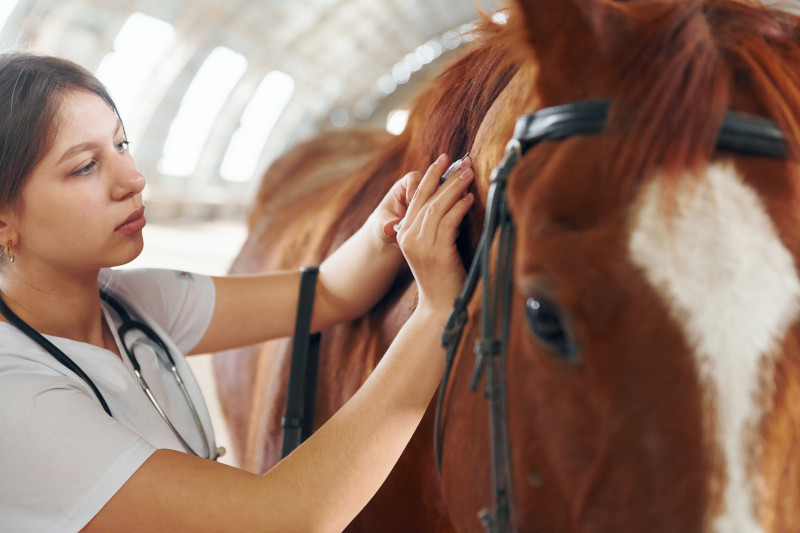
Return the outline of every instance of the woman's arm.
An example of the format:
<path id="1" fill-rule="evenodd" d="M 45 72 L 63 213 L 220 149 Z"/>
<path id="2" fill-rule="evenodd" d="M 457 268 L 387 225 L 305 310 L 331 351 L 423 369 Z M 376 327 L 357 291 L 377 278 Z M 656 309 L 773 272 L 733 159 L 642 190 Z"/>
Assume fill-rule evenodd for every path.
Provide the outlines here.
<path id="1" fill-rule="evenodd" d="M 216 302 L 211 322 L 202 340 L 194 349 L 192 353 L 207 353 L 260 342 L 270 339 L 291 335 L 295 324 L 299 294 L 300 274 L 299 270 L 213 278 L 216 294 Z M 369 310 L 387 291 L 403 262 L 402 254 L 396 244 L 385 243 L 374 237 L 369 221 L 320 265 L 312 316 L 312 331 L 319 331 L 337 322 L 357 317 Z"/>
<path id="2" fill-rule="evenodd" d="M 462 196 L 472 171 L 463 173 L 464 180 L 435 189 L 443 168 L 432 167 L 420 184 L 398 239 L 419 284 L 420 300 L 418 306 L 365 384 L 329 421 L 285 459 L 261 477 L 228 466 L 173 451 L 160 450 L 144 463 L 87 527 L 86 531 L 126 530 L 183 531 L 341 531 L 367 503 L 385 480 L 417 427 L 440 380 L 443 367 L 443 350 L 440 344 L 440 332 L 465 276 L 454 245 L 457 226 L 472 204 L 472 195 Z"/>
<path id="3" fill-rule="evenodd" d="M 421 311 L 414 313 L 372 375 L 351 400 L 324 425 L 289 456 L 261 477 L 228 466 L 174 451 L 160 450 L 148 459 L 106 505 L 90 524 L 86 531 L 124 531 L 123 524 L 133 531 L 265 531 L 288 532 L 341 531 L 366 504 L 384 481 L 416 428 L 440 379 L 443 363 L 438 332 L 430 324 L 443 323 L 446 317 Z"/>
<path id="4" fill-rule="evenodd" d="M 361 316 L 374 306 L 388 290 L 404 262 L 393 227 L 404 216 L 422 177 L 419 172 L 411 172 L 397 182 L 362 227 L 326 259 L 320 266 L 312 318 L 312 331 L 319 331 L 336 323 Z M 291 335 L 296 320 L 300 278 L 299 270 L 271 273 L 222 277 L 215 277 L 216 301 L 213 317 L 204 337 L 192 352 L 197 353 L 208 353 Z M 430 171 L 441 174 L 447 165 L 447 157 L 443 156 L 432 165 Z M 467 160 L 456 175 L 462 175 L 471 163 Z M 469 185 L 458 180 L 462 194 Z"/>

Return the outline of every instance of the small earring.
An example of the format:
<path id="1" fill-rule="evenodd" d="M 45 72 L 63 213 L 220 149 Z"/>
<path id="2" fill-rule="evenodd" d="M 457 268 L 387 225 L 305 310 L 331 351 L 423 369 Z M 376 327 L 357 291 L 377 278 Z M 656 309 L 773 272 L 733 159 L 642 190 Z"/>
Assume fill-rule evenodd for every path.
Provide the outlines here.
<path id="1" fill-rule="evenodd" d="M 6 245 L 6 253 L 11 263 L 15 262 L 15 254 L 12 245 L 12 241 L 13 240 L 9 239 Z"/>

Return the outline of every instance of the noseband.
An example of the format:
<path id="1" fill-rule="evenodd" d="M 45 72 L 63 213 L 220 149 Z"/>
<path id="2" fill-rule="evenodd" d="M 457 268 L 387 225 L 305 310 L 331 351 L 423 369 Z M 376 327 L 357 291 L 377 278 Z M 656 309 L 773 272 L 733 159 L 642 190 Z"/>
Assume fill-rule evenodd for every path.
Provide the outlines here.
<path id="1" fill-rule="evenodd" d="M 527 152 L 541 142 L 562 140 L 573 136 L 603 133 L 612 102 L 603 100 L 580 102 L 544 109 L 518 119 L 512 139 L 508 143 L 503 161 L 492 171 L 483 231 L 462 292 L 454 302 L 454 308 L 442 333 L 442 342 L 446 350 L 446 364 L 436 407 L 434 441 L 437 465 L 441 476 L 442 439 L 443 435 L 442 418 L 444 399 L 461 337 L 468 318 L 467 306 L 475 291 L 478 281 L 482 280 L 481 335 L 475 344 L 476 360 L 470 389 L 475 392 L 482 376 L 486 374 L 486 397 L 489 402 L 490 448 L 493 491 L 492 508 L 480 516 L 488 532 L 497 533 L 511 531 L 511 465 L 506 412 L 506 390 L 505 371 L 508 343 L 512 293 L 512 260 L 514 228 L 506 203 L 506 186 L 511 172 Z M 717 150 L 746 155 L 777 158 L 787 158 L 787 150 L 784 137 L 779 128 L 770 120 L 729 110 L 724 118 L 716 144 Z M 499 242 L 494 272 L 491 272 L 491 249 L 496 236 Z"/>

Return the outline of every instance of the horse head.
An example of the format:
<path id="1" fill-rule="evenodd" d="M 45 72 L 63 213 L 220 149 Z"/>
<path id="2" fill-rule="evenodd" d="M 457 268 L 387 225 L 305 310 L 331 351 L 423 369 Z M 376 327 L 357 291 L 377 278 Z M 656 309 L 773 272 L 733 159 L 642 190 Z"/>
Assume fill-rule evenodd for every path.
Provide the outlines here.
<path id="1" fill-rule="evenodd" d="M 500 412 L 468 387 L 476 377 L 487 383 L 490 376 L 474 371 L 473 344 L 487 343 L 477 324 L 490 310 L 475 296 L 467 309 L 469 320 L 443 396 L 441 469 L 445 499 L 450 512 L 457 530 L 475 530 L 477 509 L 495 506 L 486 519 L 493 526 L 506 520 L 522 531 L 787 531 L 800 525 L 800 459 L 795 444 L 800 436 L 800 277 L 800 211 L 797 207 L 800 145 L 800 23 L 797 16 L 742 0 L 558 0 L 518 0 L 493 38 L 505 51 L 504 83 L 467 143 L 474 158 L 480 198 L 489 193 L 491 169 L 500 164 L 519 116 L 575 102 L 610 101 L 601 131 L 582 131 L 540 142 L 518 157 L 506 183 L 508 212 L 515 228 L 510 240 L 510 297 L 505 361 L 497 368 L 506 378 L 489 386 L 488 396 L 503 395 Z M 785 153 L 780 158 L 757 151 L 721 149 L 717 143 L 725 121 L 746 115 L 748 124 L 780 129 Z M 473 223 L 466 239 L 469 251 L 477 250 L 480 224 Z M 490 411 L 501 434 L 490 437 Z M 496 514 L 504 499 L 509 503 L 506 519 Z M 504 252 L 501 244 L 493 246 L 493 264 Z M 488 209 L 481 202 L 474 217 L 480 221 Z"/>

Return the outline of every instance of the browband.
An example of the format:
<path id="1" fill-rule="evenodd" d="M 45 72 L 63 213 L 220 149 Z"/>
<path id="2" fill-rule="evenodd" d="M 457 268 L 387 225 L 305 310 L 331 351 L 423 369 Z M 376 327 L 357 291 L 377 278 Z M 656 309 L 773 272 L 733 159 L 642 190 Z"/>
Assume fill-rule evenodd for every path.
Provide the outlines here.
<path id="1" fill-rule="evenodd" d="M 560 140 L 577 135 L 597 134 L 604 132 L 612 100 L 591 100 L 545 108 L 532 114 L 521 116 L 515 126 L 514 137 L 521 143 L 522 153 L 539 142 Z M 718 150 L 750 155 L 779 158 L 787 158 L 787 150 L 784 136 L 774 122 L 765 118 L 735 111 L 728 111 L 723 120 L 716 144 Z"/>

